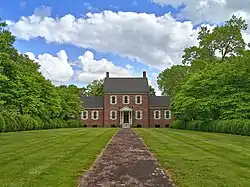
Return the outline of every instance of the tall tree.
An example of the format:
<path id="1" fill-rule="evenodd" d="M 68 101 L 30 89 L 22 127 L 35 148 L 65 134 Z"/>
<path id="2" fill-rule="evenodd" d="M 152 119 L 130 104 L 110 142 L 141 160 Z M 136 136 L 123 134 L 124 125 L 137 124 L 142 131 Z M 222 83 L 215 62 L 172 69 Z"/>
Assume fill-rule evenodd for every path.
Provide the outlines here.
<path id="1" fill-rule="evenodd" d="M 149 95 L 154 96 L 156 95 L 155 89 L 151 86 L 149 88 Z"/>
<path id="2" fill-rule="evenodd" d="M 159 88 L 162 92 L 162 95 L 166 95 L 173 96 L 174 92 L 176 92 L 179 88 L 181 82 L 187 75 L 190 68 L 189 66 L 179 65 L 177 65 L 170 68 L 164 70 L 164 71 L 159 74 L 157 81 Z"/>
<path id="3" fill-rule="evenodd" d="M 62 110 L 60 114 L 60 118 L 61 117 L 64 119 L 69 119 L 73 117 L 71 116 L 79 116 L 81 111 L 82 111 L 83 107 L 81 100 L 80 95 L 79 89 L 75 86 L 73 85 L 69 85 L 71 86 L 63 86 L 57 87 L 57 92 L 58 92 L 61 99 L 61 102 Z"/>
<path id="4" fill-rule="evenodd" d="M 83 95 L 90 96 L 100 96 L 104 95 L 104 84 L 103 86 L 104 80 L 102 79 L 98 80 L 91 81 L 93 82 L 89 84 L 86 87 L 82 88 Z"/>
<path id="5" fill-rule="evenodd" d="M 224 60 L 226 58 L 234 56 L 238 56 L 242 54 L 242 53 L 246 48 L 247 44 L 245 43 L 243 38 L 241 32 L 247 29 L 248 25 L 247 26 L 246 21 L 241 18 L 237 18 L 236 16 L 232 16 L 231 20 L 226 21 L 224 25 L 220 26 L 216 26 L 211 32 L 207 27 L 201 27 L 201 31 L 200 31 L 197 39 L 199 40 L 199 47 L 194 46 L 185 49 L 183 57 L 183 64 L 192 64 L 193 60 L 200 59 L 207 61 L 212 61 L 216 59 Z"/>
<path id="6" fill-rule="evenodd" d="M 198 35 L 199 46 L 193 46 L 185 49 L 182 61 L 183 65 L 174 66 L 165 70 L 159 74 L 157 82 L 158 82 L 159 88 L 161 90 L 163 95 L 168 95 L 172 96 L 180 90 L 180 85 L 182 85 L 184 80 L 186 80 L 190 74 L 200 71 L 204 69 L 211 63 L 217 62 L 221 62 L 231 57 L 241 56 L 246 49 L 246 44 L 242 37 L 241 31 L 246 30 L 247 26 L 246 22 L 241 18 L 237 18 L 236 16 L 232 16 L 230 20 L 226 21 L 224 25 L 220 26 L 216 26 L 213 31 L 210 30 L 206 27 L 201 27 L 201 30 Z"/>

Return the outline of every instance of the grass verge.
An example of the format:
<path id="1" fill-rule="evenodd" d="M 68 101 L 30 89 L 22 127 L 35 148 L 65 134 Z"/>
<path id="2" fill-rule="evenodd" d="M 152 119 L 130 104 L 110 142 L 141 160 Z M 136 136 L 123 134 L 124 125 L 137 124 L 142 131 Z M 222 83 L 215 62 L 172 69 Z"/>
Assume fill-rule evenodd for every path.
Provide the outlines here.
<path id="1" fill-rule="evenodd" d="M 217 187 L 221 186 L 230 187 L 250 187 L 250 137 L 225 134 L 210 133 L 191 131 L 168 129 L 134 129 L 144 140 L 146 144 L 162 165 L 167 171 L 171 173 L 173 180 L 177 186 L 184 187 Z"/>
<path id="2" fill-rule="evenodd" d="M 76 186 L 78 176 L 87 170 L 95 160 L 98 155 L 117 130 L 117 129 L 98 128 L 92 129 L 93 128 L 79 129 L 58 129 L 8 133 L 0 133 L 0 184 L 4 187 L 28 187 L 32 186 L 41 187 L 56 187 L 65 187 Z"/>

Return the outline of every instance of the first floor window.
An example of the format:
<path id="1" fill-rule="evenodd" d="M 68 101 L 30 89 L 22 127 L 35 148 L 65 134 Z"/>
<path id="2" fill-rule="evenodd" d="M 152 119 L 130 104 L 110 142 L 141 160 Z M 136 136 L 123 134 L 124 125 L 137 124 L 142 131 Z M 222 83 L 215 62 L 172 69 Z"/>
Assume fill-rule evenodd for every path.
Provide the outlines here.
<path id="1" fill-rule="evenodd" d="M 92 118 L 93 120 L 97 120 L 99 117 L 99 112 L 97 111 L 92 111 Z"/>
<path id="2" fill-rule="evenodd" d="M 85 120 L 88 119 L 88 111 L 82 111 L 81 118 L 81 119 Z"/>
<path id="3" fill-rule="evenodd" d="M 165 119 L 170 119 L 171 117 L 171 111 L 169 110 L 165 110 Z"/>
<path id="4" fill-rule="evenodd" d="M 161 118 L 160 113 L 160 111 L 159 110 L 155 110 L 154 113 L 154 119 L 160 119 Z"/>
<path id="5" fill-rule="evenodd" d="M 110 111 L 110 119 L 112 120 L 116 120 L 117 118 L 117 111 Z"/>
<path id="6" fill-rule="evenodd" d="M 136 119 L 142 119 L 142 111 L 136 111 Z"/>

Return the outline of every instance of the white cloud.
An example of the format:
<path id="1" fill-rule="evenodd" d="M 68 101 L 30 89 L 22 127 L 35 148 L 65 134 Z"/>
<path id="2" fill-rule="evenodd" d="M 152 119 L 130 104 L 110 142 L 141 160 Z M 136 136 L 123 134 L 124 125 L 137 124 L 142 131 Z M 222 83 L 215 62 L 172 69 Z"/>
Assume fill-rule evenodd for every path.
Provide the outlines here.
<path id="1" fill-rule="evenodd" d="M 20 4 L 20 6 L 23 10 L 25 8 L 27 3 L 25 1 L 21 1 Z"/>
<path id="2" fill-rule="evenodd" d="M 51 7 L 45 6 L 43 5 L 35 9 L 34 14 L 35 15 L 42 18 L 46 17 L 51 15 L 52 9 Z"/>
<path id="3" fill-rule="evenodd" d="M 129 77 L 134 76 L 130 66 L 127 66 L 126 68 L 119 66 L 116 65 L 112 62 L 104 58 L 103 58 L 99 60 L 94 59 L 94 54 L 90 51 L 86 51 L 83 55 L 78 57 L 81 68 L 81 70 L 77 72 L 77 77 L 78 81 L 88 84 L 92 82 L 94 80 L 103 78 L 106 76 L 106 72 L 110 72 L 110 77 Z"/>
<path id="4" fill-rule="evenodd" d="M 193 25 L 190 21 L 184 22 L 178 22 L 169 14 L 157 17 L 153 14 L 126 12 L 120 12 L 116 13 L 111 11 L 105 11 L 101 13 L 87 13 L 84 18 L 76 18 L 70 14 L 60 18 L 56 19 L 49 17 L 42 18 L 35 15 L 28 17 L 22 17 L 19 21 L 15 22 L 8 21 L 12 33 L 20 39 L 28 40 L 39 37 L 44 38 L 47 42 L 51 42 L 72 44 L 80 47 L 93 49 L 99 52 L 111 52 L 118 55 L 139 61 L 156 68 L 164 69 L 173 65 L 181 63 L 181 58 L 184 48 L 197 44 L 196 40 L 199 29 L 193 29 Z"/>
<path id="5" fill-rule="evenodd" d="M 99 10 L 97 8 L 93 7 L 90 3 L 86 2 L 85 1 L 84 5 L 86 8 L 86 9 L 91 11 L 92 10 Z"/>
<path id="6" fill-rule="evenodd" d="M 58 54 L 57 52 L 57 56 L 51 56 L 53 55 L 47 53 L 38 55 L 37 59 L 34 54 L 31 52 L 24 53 L 31 59 L 39 63 L 41 72 L 46 78 L 50 80 L 55 84 L 61 84 L 65 83 L 71 79 L 74 73 L 74 72 L 68 60 L 68 58 L 67 53 L 63 50 L 61 50 Z"/>
<path id="7" fill-rule="evenodd" d="M 149 85 L 151 85 L 155 90 L 157 96 L 160 96 L 161 94 L 161 92 L 158 87 L 157 80 L 158 74 L 154 73 L 153 72 L 150 80 L 149 78 Z"/>
<path id="8" fill-rule="evenodd" d="M 184 5 L 184 7 L 181 11 L 179 16 L 183 18 L 185 18 L 189 19 L 194 23 L 200 23 L 205 21 L 208 22 L 217 23 L 222 22 L 229 19 L 232 15 L 239 11 L 248 12 L 250 11 L 250 0 L 197 0 L 151 0 L 155 3 L 162 5 L 170 5 L 176 8 L 181 7 L 179 6 Z"/>

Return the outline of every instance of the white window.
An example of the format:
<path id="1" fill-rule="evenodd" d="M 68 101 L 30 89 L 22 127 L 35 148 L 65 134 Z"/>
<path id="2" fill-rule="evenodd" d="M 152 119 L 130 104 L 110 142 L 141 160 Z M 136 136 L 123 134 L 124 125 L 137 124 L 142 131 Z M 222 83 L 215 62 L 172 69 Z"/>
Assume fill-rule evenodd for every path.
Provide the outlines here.
<path id="1" fill-rule="evenodd" d="M 117 104 L 117 96 L 112 95 L 111 97 L 110 95 L 110 104 Z"/>
<path id="2" fill-rule="evenodd" d="M 160 119 L 161 117 L 161 115 L 160 110 L 155 110 L 154 113 L 154 119 Z"/>
<path id="3" fill-rule="evenodd" d="M 171 111 L 169 110 L 165 110 L 164 113 L 165 119 L 171 119 Z"/>
<path id="4" fill-rule="evenodd" d="M 129 104 L 129 96 L 125 95 L 123 97 L 123 104 Z"/>
<path id="5" fill-rule="evenodd" d="M 138 95 L 136 95 L 135 98 L 135 103 L 138 104 L 142 104 L 142 96 Z"/>
<path id="6" fill-rule="evenodd" d="M 110 119 L 112 120 L 116 120 L 117 118 L 117 111 L 110 111 Z"/>
<path id="7" fill-rule="evenodd" d="M 97 111 L 92 111 L 92 119 L 94 120 L 98 120 L 99 118 L 99 112 Z"/>
<path id="8" fill-rule="evenodd" d="M 141 120 L 142 118 L 142 111 L 136 111 L 135 116 L 136 119 Z"/>
<path id="9" fill-rule="evenodd" d="M 81 119 L 86 120 L 88 119 L 88 111 L 82 111 L 81 115 Z"/>

